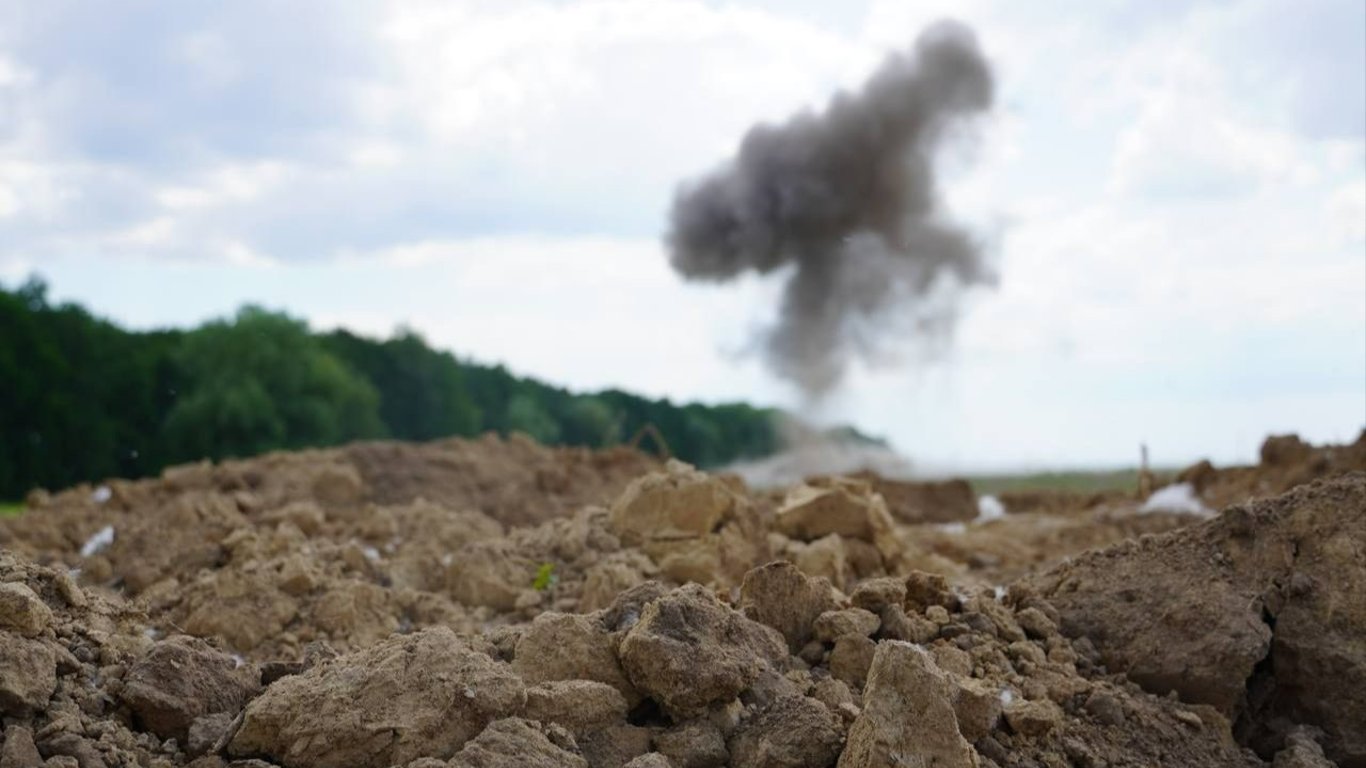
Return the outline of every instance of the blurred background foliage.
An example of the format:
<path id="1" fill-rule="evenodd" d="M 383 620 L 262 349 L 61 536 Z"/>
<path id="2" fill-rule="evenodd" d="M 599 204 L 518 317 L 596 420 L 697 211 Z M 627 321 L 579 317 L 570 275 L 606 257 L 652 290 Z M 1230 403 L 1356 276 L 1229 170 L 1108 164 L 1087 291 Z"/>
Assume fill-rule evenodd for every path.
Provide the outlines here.
<path id="1" fill-rule="evenodd" d="M 320 334 L 290 316 L 248 305 L 231 317 L 188 330 L 130 332 L 96 317 L 78 305 L 50 303 L 45 284 L 36 277 L 13 291 L 0 286 L 0 499 L 17 499 L 34 487 L 56 488 L 112 477 L 142 477 L 175 463 L 255 455 L 270 450 L 328 446 L 358 439 L 385 438 L 422 441 L 446 437 L 521 431 L 544 443 L 601 447 L 628 442 L 648 424 L 659 430 L 673 455 L 706 468 L 779 450 L 778 411 L 741 404 L 679 405 L 614 390 L 581 395 L 431 348 L 417 333 L 402 328 L 389 339 L 375 340 L 342 330 Z"/>

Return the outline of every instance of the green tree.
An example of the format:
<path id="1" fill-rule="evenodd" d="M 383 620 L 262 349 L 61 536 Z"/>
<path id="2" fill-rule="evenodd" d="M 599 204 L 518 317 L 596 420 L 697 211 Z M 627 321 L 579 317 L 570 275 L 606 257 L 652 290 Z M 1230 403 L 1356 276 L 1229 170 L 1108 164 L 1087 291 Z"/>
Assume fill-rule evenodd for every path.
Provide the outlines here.
<path id="1" fill-rule="evenodd" d="M 570 398 L 563 417 L 564 426 L 562 431 L 565 443 L 595 447 L 601 447 L 618 443 L 625 439 L 622 433 L 623 416 L 615 412 L 605 401 L 595 396 L 585 395 Z"/>
<path id="2" fill-rule="evenodd" d="M 254 307 L 245 307 L 229 322 L 212 322 L 185 336 L 176 356 L 187 382 L 187 391 L 167 414 L 165 432 L 172 451 L 180 458 L 246 456 L 274 449 L 332 445 L 351 439 L 383 436 L 376 389 L 332 355 L 301 321 Z"/>
<path id="3" fill-rule="evenodd" d="M 323 338 L 326 348 L 367 379 L 377 390 L 380 400 L 380 416 L 392 438 L 408 440 L 428 440 L 456 435 L 471 436 L 480 430 L 481 413 L 471 397 L 460 365 L 450 353 L 433 350 L 414 332 L 405 329 L 391 339 L 379 341 L 363 338 L 345 331 L 337 331 Z"/>
<path id="4" fill-rule="evenodd" d="M 505 432 L 510 429 L 508 420 L 509 406 L 519 381 L 502 366 L 465 365 L 463 371 L 469 397 L 476 405 L 480 413 L 479 430 Z"/>
<path id="5" fill-rule="evenodd" d="M 163 459 L 158 438 L 162 414 L 177 384 L 169 355 L 176 333 L 131 334 L 90 315 L 75 305 L 54 306 L 48 302 L 46 284 L 34 278 L 14 292 L 0 291 L 0 494 L 11 499 L 36 486 L 57 487 L 113 475 L 136 476 L 161 468 Z"/>
<path id="6" fill-rule="evenodd" d="M 545 444 L 554 444 L 559 442 L 561 434 L 560 425 L 548 412 L 541 401 L 530 392 L 519 392 L 509 401 L 507 411 L 507 431 L 520 431 Z"/>
<path id="7" fill-rule="evenodd" d="M 771 453 L 780 447 L 775 411 L 741 404 L 681 405 L 615 390 L 578 394 L 509 372 L 504 367 L 480 365 L 434 349 L 411 330 L 378 341 L 342 331 L 320 336 L 286 315 L 246 306 L 235 317 L 187 331 L 128 332 L 73 305 L 52 305 L 40 279 L 11 291 L 0 288 L 0 498 L 16 499 L 35 486 L 58 488 L 111 476 L 144 477 L 169 464 L 200 459 L 251 455 L 271 450 L 333 445 L 353 439 L 383 436 L 422 440 L 487 431 L 522 431 L 547 444 L 610 445 L 632 437 L 648 423 L 660 431 L 675 456 L 706 467 Z"/>

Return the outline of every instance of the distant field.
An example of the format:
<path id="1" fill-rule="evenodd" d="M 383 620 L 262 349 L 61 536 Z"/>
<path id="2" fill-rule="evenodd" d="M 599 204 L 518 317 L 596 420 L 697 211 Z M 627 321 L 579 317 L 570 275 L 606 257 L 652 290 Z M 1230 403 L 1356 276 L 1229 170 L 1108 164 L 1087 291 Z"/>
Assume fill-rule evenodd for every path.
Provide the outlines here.
<path id="1" fill-rule="evenodd" d="M 0 518 L 7 517 L 16 516 L 20 514 L 24 511 L 24 504 L 21 502 L 0 502 Z"/>
<path id="2" fill-rule="evenodd" d="M 979 494 L 990 494 L 1017 491 L 1058 490 L 1086 493 L 1117 490 L 1132 491 L 1137 489 L 1139 473 L 1137 469 L 1122 469 L 1120 470 L 1049 472 L 1019 474 L 971 476 L 967 479 Z M 1175 474 L 1171 470 L 1154 470 L 1158 486 L 1166 482 Z"/>

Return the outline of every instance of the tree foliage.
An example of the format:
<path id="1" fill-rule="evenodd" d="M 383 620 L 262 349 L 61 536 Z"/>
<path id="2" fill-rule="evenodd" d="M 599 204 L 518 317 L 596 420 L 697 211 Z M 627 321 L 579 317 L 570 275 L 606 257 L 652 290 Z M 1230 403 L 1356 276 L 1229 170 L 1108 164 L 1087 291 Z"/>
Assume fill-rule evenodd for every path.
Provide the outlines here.
<path id="1" fill-rule="evenodd" d="M 432 349 L 412 330 L 404 330 L 389 340 L 376 341 L 360 337 L 344 330 L 334 332 L 322 338 L 323 345 L 338 359 L 345 361 L 380 393 L 379 417 L 393 435 L 409 440 L 428 440 L 453 435 L 469 435 L 478 431 L 481 421 L 480 410 L 467 391 L 462 367 L 452 355 Z"/>
<path id="2" fill-rule="evenodd" d="M 252 306 L 188 331 L 131 332 L 94 317 L 78 305 L 52 305 L 42 282 L 35 279 L 12 291 L 0 287 L 0 498 L 17 498 L 35 486 L 53 488 L 111 477 L 146 477 L 173 463 L 253 455 L 270 450 L 333 445 L 356 439 L 383 437 L 411 440 L 521 431 L 545 443 L 605 447 L 629 440 L 647 425 L 654 425 L 677 457 L 706 467 L 771 453 L 779 447 L 775 411 L 741 404 L 681 406 L 613 390 L 582 395 L 513 374 L 503 367 L 477 364 L 434 349 L 410 329 L 380 341 L 341 331 L 317 335 L 298 319 Z"/>
<path id="3" fill-rule="evenodd" d="M 179 385 L 177 371 L 169 355 L 180 342 L 180 333 L 129 334 L 75 306 L 51 306 L 43 284 L 33 280 L 14 292 L 0 291 L 0 496 L 13 498 L 35 485 L 58 487 L 95 477 L 140 475 L 160 468 L 172 457 L 165 452 L 159 432 Z"/>
<path id="4" fill-rule="evenodd" d="M 165 437 L 174 456 L 219 458 L 250 455 L 272 450 L 331 445 L 353 439 L 379 437 L 387 434 L 379 414 L 379 397 L 374 386 L 327 350 L 302 322 L 254 307 L 244 307 L 232 321 L 213 321 L 186 335 L 174 355 L 174 363 L 182 373 L 185 390 L 166 415 Z"/>

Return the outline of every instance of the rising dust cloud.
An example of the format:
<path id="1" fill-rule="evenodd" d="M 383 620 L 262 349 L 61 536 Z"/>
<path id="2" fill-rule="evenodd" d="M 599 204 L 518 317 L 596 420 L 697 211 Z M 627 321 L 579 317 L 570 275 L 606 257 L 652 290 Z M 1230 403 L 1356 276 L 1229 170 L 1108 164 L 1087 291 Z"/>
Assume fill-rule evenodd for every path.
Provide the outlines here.
<path id="1" fill-rule="evenodd" d="M 883 347 L 921 338 L 941 338 L 951 331 L 961 288 L 991 280 L 980 243 L 966 230 L 945 219 L 938 201 L 933 168 L 934 154 L 949 127 L 992 106 L 993 77 L 970 29 L 954 22 L 942 22 L 924 30 L 909 52 L 891 54 L 858 92 L 837 93 L 823 113 L 801 112 L 780 125 L 760 124 L 748 130 L 735 157 L 703 177 L 681 185 L 674 199 L 666 241 L 673 269 L 689 280 L 727 282 L 751 270 L 763 274 L 789 269 L 776 322 L 759 339 L 766 362 L 775 374 L 794 383 L 812 399 L 837 387 L 852 359 L 874 361 Z"/>

